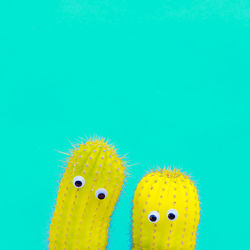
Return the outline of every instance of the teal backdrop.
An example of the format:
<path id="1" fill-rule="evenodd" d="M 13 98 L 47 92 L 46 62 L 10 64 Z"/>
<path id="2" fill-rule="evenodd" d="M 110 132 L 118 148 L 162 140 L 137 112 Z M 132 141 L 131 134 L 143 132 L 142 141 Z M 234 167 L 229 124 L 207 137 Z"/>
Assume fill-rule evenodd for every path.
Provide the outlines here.
<path id="1" fill-rule="evenodd" d="M 66 159 L 56 151 L 66 151 L 72 148 L 70 141 L 75 144 L 80 137 L 103 136 L 116 145 L 120 154 L 128 154 L 131 176 L 127 180 L 111 221 L 108 250 L 129 250 L 131 246 L 131 213 L 133 192 L 140 178 L 151 168 L 159 166 L 175 166 L 190 174 L 197 183 L 202 209 L 196 250 L 246 249 L 249 244 L 249 226 L 250 124 L 250 2 L 246 0 L 175 1 L 169 0 L 142 1 L 122 0 L 87 0 L 21 1 L 13 0 L 0 2 L 0 96 L 1 180 L 0 184 L 1 204 L 0 250 L 46 250 L 50 222 L 55 203 L 59 183 L 63 170 L 61 160 Z"/>

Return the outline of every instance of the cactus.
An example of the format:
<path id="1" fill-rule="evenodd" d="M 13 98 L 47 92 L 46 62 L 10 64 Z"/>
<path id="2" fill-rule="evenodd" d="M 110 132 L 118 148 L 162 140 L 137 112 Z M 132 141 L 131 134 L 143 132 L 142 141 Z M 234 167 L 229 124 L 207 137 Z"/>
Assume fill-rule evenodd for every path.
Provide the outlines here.
<path id="1" fill-rule="evenodd" d="M 198 196 L 196 187 L 195 186 L 188 176 L 178 170 L 164 169 L 162 170 L 158 169 L 144 176 L 137 186 L 133 199 L 132 220 L 132 237 L 133 243 L 132 247 L 134 250 L 141 249 L 153 249 L 190 250 L 195 248 L 196 238 L 196 233 L 200 216 L 200 209 Z"/>
<path id="2" fill-rule="evenodd" d="M 114 147 L 105 142 L 103 139 L 92 139 L 74 149 L 69 159 L 59 186 L 58 196 L 50 227 L 49 238 L 49 249 L 79 249 L 105 249 L 107 244 L 109 222 L 122 188 L 125 176 L 125 165 L 121 158 L 119 158 Z"/>

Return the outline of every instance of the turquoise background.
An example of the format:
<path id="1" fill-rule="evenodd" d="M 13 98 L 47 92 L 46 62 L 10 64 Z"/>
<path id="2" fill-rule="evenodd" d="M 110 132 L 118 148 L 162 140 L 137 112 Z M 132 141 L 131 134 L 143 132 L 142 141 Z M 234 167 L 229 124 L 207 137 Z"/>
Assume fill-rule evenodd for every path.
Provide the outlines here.
<path id="1" fill-rule="evenodd" d="M 75 142 L 80 137 L 99 135 L 110 139 L 117 147 L 120 154 L 128 154 L 129 164 L 136 164 L 129 169 L 132 177 L 128 179 L 112 219 L 108 249 L 130 249 L 130 223 L 133 192 L 138 181 L 150 168 L 158 166 L 176 166 L 191 174 L 199 189 L 202 211 L 196 249 L 246 249 L 249 241 L 249 220 L 250 127 L 250 3 L 246 0 L 175 1 L 171 0 L 140 1 L 124 0 L 91 0 L 19 1 L 13 0 L 0 2 L 0 87 L 1 185 L 1 207 L 0 248 L 4 250 L 15 249 L 35 250 L 46 249 L 49 226 L 62 169 L 60 160 L 65 158 L 55 150 L 66 151 L 71 148 L 69 141 Z"/>

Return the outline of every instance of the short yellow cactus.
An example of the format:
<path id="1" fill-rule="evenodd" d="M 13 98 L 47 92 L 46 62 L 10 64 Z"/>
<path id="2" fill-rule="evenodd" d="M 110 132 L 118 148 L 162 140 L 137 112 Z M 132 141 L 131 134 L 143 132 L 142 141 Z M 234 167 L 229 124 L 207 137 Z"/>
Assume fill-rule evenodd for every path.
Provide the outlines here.
<path id="1" fill-rule="evenodd" d="M 136 188 L 133 200 L 132 231 L 132 237 L 133 243 L 132 248 L 135 250 L 139 249 L 146 250 L 151 249 L 190 250 L 195 248 L 197 227 L 199 223 L 200 211 L 199 201 L 196 187 L 189 177 L 178 170 L 165 169 L 161 170 L 160 169 L 150 173 L 143 177 Z"/>
<path id="2" fill-rule="evenodd" d="M 49 238 L 49 249 L 79 249 L 105 249 L 107 244 L 109 222 L 116 203 L 120 194 L 123 184 L 125 176 L 125 169 L 124 162 L 118 156 L 114 147 L 115 146 L 111 146 L 102 139 L 92 139 L 83 144 L 80 144 L 72 153 L 70 157 L 66 168 L 60 183 L 56 205 L 50 227 Z"/>

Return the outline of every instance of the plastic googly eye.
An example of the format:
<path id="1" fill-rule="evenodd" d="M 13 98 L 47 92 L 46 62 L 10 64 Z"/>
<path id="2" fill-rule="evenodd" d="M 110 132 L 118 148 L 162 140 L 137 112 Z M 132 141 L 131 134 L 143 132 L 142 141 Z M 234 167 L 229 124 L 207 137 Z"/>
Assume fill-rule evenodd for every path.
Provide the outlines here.
<path id="1" fill-rule="evenodd" d="M 160 217 L 160 214 L 156 211 L 151 211 L 148 216 L 148 218 L 151 223 L 155 223 L 159 221 Z"/>
<path id="2" fill-rule="evenodd" d="M 173 209 L 169 209 L 171 210 L 168 210 L 167 214 L 167 218 L 172 221 L 176 220 L 178 216 L 178 214 L 177 210 Z"/>
<path id="3" fill-rule="evenodd" d="M 73 185 L 77 188 L 82 188 L 85 184 L 85 179 L 81 176 L 75 176 L 73 180 Z"/>
<path id="4" fill-rule="evenodd" d="M 107 196 L 107 190 L 103 188 L 101 188 L 97 190 L 95 194 L 98 199 L 102 200 L 106 198 Z"/>

